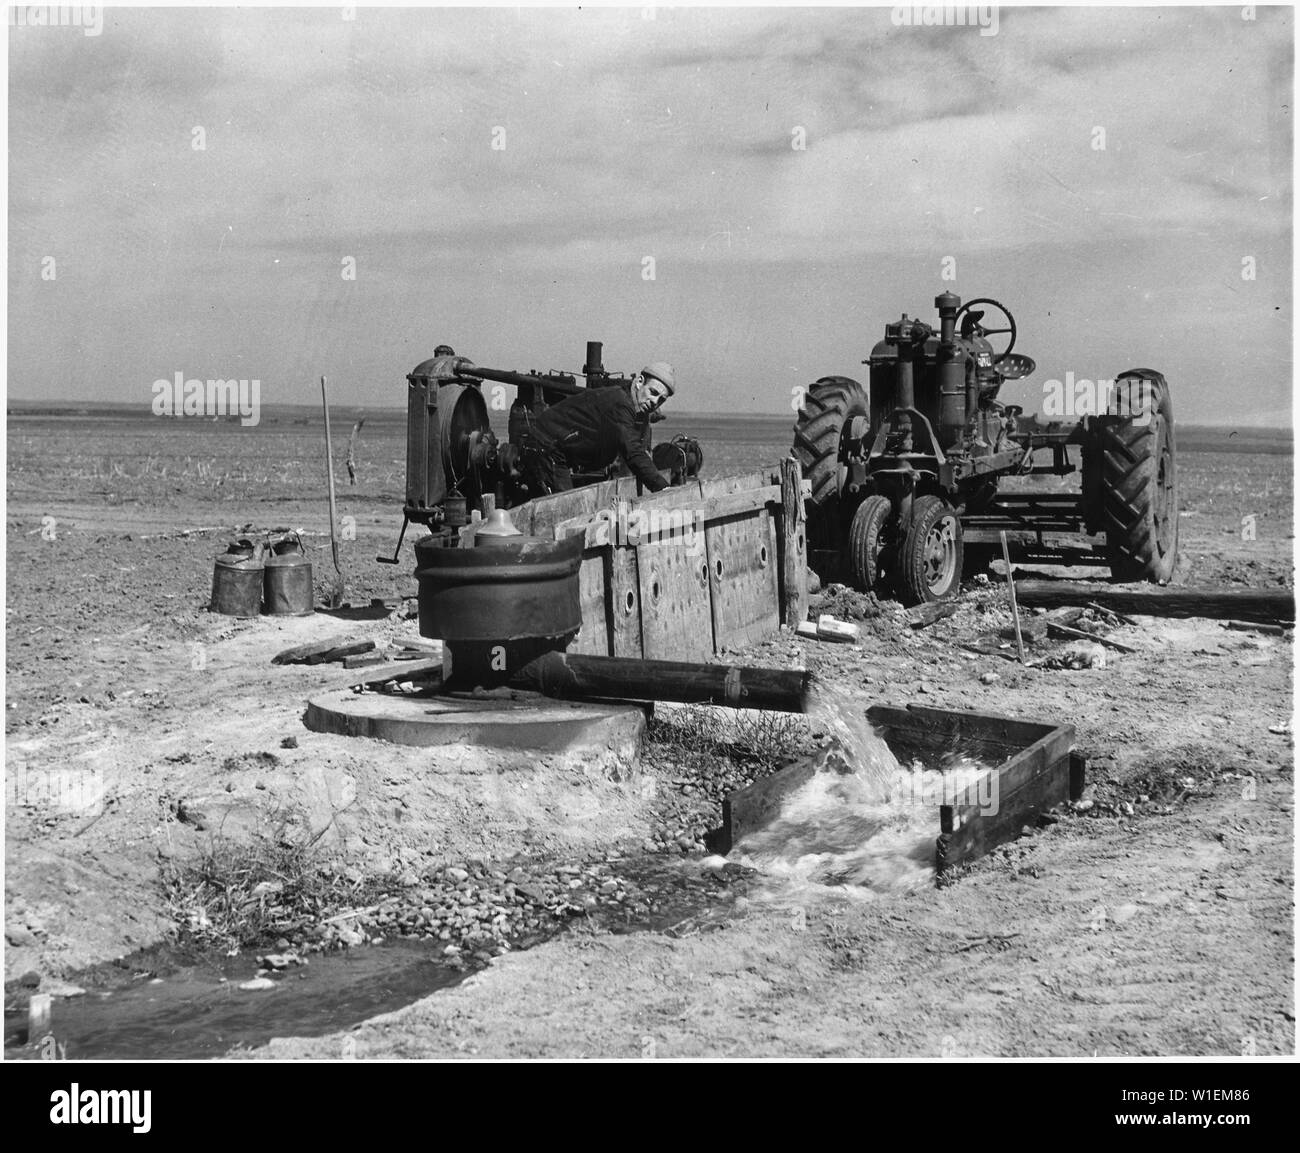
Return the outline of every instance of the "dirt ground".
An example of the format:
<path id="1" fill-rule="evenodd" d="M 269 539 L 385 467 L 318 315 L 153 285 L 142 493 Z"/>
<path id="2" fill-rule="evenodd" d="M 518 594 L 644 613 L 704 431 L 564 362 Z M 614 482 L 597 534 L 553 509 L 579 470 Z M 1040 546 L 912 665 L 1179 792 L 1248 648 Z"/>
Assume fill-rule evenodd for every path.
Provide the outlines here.
<path id="1" fill-rule="evenodd" d="M 996 587 L 971 586 L 957 615 L 914 633 L 888 608 L 856 646 L 829 646 L 783 634 L 729 660 L 808 667 L 869 703 L 925 703 L 1071 724 L 1090 763 L 1088 803 L 985 859 L 947 885 L 894 894 L 799 893 L 797 900 L 735 901 L 728 914 L 678 934 L 571 931 L 541 946 L 499 957 L 457 987 L 333 1037 L 276 1040 L 256 1056 L 366 1057 L 1055 1056 L 1290 1054 L 1294 1052 L 1292 639 L 1213 622 L 1141 619 L 1110 634 L 1139 651 L 1113 655 L 1104 669 L 1028 669 L 956 646 L 995 633 L 1010 620 Z M 512 786 L 521 770 L 553 783 L 566 775 L 479 750 L 423 751 L 306 732 L 300 717 L 308 694 L 355 679 L 335 666 L 271 667 L 276 650 L 328 636 L 415 636 L 413 621 L 312 618 L 239 622 L 205 613 L 213 560 L 236 524 L 313 526 L 320 546 L 321 509 L 273 482 L 238 476 L 219 494 L 212 476 L 97 476 L 70 493 L 57 456 L 42 456 L 11 421 L 7 520 L 5 981 L 34 969 L 51 980 L 170 937 L 176 927 L 160 899 L 159 866 L 201 852 L 215 831 L 232 838 L 310 829 L 366 870 L 402 872 L 461 857 L 568 851 L 645 837 L 643 793 L 619 787 L 602 764 L 522 800 Z M 1183 581 L 1292 585 L 1290 457 L 1191 455 L 1183 472 Z M 410 564 L 386 569 L 372 559 L 393 545 L 392 491 L 382 486 L 343 499 L 356 520 L 347 585 L 353 603 L 414 593 Z M 312 556 L 323 589 L 329 549 Z"/>

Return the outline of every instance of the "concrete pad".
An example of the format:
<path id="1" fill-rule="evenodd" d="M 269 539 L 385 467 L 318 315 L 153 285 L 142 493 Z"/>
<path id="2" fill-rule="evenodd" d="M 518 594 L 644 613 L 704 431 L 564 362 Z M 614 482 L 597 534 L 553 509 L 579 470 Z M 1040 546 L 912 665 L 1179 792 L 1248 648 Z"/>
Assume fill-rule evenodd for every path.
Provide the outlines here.
<path id="1" fill-rule="evenodd" d="M 538 694 L 504 689 L 484 694 L 429 695 L 361 693 L 346 689 L 326 692 L 310 699 L 303 722 L 312 731 L 378 738 L 400 744 L 422 746 L 465 744 L 507 750 L 530 750 L 547 753 L 614 752 L 632 763 L 637 755 L 646 720 L 643 708 L 634 705 L 555 701 Z"/>

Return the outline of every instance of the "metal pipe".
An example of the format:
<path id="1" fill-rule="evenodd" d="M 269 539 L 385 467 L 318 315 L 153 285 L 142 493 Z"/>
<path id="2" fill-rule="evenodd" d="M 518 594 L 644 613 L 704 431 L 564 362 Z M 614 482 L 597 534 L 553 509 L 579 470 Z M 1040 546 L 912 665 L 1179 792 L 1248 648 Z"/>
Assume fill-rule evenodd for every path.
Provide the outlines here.
<path id="1" fill-rule="evenodd" d="M 584 367 L 584 374 L 588 379 L 605 375 L 602 359 L 603 342 L 595 341 L 588 341 L 586 345 L 586 361 Z"/>
<path id="2" fill-rule="evenodd" d="M 728 707 L 806 713 L 813 675 L 805 671 L 610 657 L 550 652 L 531 662 L 512 678 L 509 684 L 562 699 L 607 698 L 721 705 Z"/>
<path id="3" fill-rule="evenodd" d="M 543 375 L 527 374 L 486 368 L 466 363 L 457 366 L 457 376 L 466 376 L 519 386 L 538 387 L 563 393 L 575 393 L 582 390 L 573 376 L 560 373 Z"/>

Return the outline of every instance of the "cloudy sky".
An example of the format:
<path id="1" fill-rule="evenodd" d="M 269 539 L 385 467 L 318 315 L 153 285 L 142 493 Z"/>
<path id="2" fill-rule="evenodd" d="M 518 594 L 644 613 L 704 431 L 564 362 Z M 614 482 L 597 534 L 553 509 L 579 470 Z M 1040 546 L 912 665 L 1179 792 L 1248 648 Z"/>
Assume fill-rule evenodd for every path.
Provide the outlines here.
<path id="1" fill-rule="evenodd" d="M 679 410 L 789 412 L 792 389 L 828 373 L 866 376 L 860 363 L 900 311 L 930 316 L 936 292 L 995 297 L 1011 307 L 1040 373 L 1003 393 L 1038 409 L 1046 377 L 1098 378 L 1141 364 L 1165 371 L 1182 421 L 1260 423 L 1291 418 L 1292 10 L 1225 8 L 1000 9 L 996 36 L 975 29 L 895 26 L 889 9 L 356 9 L 106 9 L 100 36 L 72 28 L 9 27 L 8 395 L 151 402 L 153 380 L 174 376 L 260 378 L 263 403 L 312 403 L 323 372 L 341 404 L 403 404 L 404 374 L 442 341 L 481 364 L 505 368 L 579 368 L 586 339 L 604 339 L 608 368 L 630 371 L 655 358 L 678 366 Z"/>

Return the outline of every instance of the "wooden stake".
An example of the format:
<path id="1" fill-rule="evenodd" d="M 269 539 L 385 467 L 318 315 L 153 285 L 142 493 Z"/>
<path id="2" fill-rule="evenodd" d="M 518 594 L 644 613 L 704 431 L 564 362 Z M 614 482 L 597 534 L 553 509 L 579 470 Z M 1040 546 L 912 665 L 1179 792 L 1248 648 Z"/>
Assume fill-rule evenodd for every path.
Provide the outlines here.
<path id="1" fill-rule="evenodd" d="M 781 585 L 782 623 L 793 630 L 806 619 L 808 611 L 806 519 L 802 490 L 802 470 L 799 461 L 792 456 L 781 462 Z"/>
<path id="2" fill-rule="evenodd" d="M 346 461 L 346 467 L 349 475 L 350 485 L 355 486 L 356 482 L 356 465 L 355 448 L 357 437 L 364 423 L 364 418 L 355 422 L 349 439 Z"/>
<path id="3" fill-rule="evenodd" d="M 330 596 L 330 607 L 337 607 L 342 603 L 344 587 L 338 536 L 334 469 L 326 377 L 322 376 L 321 381 L 327 460 L 330 531 L 333 561 L 336 572 L 336 577 Z"/>
<path id="4" fill-rule="evenodd" d="M 1019 660 L 1022 665 L 1026 663 L 1026 659 L 1024 649 L 1013 575 L 1006 532 L 1001 530 L 1000 538 L 1003 557 L 1007 570 L 1007 584 L 1013 619 L 1017 649 Z"/>

